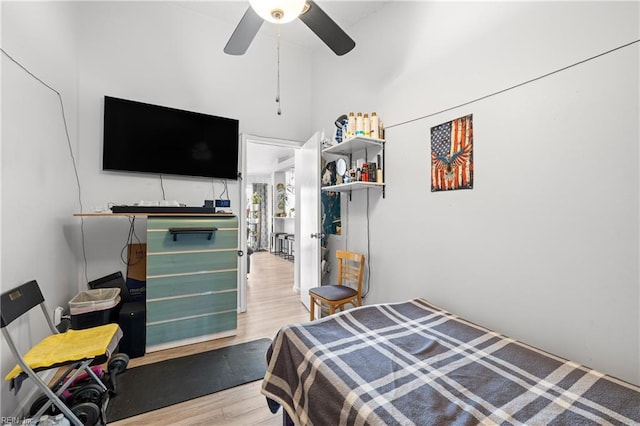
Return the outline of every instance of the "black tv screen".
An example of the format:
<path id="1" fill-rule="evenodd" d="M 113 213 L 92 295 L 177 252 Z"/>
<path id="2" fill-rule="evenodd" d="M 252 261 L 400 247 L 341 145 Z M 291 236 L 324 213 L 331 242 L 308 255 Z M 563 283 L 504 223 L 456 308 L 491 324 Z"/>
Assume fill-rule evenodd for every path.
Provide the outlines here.
<path id="1" fill-rule="evenodd" d="M 182 110 L 105 96 L 104 107 L 103 170 L 139 172 L 229 179 L 238 179 L 238 158 L 239 124 L 238 120 Z"/>

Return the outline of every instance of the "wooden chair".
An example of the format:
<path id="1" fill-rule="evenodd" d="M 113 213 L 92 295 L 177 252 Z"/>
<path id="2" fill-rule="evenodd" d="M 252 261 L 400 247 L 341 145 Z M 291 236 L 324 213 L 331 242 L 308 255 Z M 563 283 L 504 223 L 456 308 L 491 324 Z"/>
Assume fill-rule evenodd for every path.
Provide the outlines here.
<path id="1" fill-rule="evenodd" d="M 315 305 L 317 304 L 322 309 L 328 309 L 329 314 L 333 314 L 338 308 L 342 311 L 347 303 L 356 306 L 362 306 L 362 285 L 364 270 L 365 256 L 362 254 L 341 250 L 336 250 L 336 257 L 338 260 L 338 276 L 337 285 L 325 285 L 309 289 L 310 303 L 310 319 L 315 320 Z"/>

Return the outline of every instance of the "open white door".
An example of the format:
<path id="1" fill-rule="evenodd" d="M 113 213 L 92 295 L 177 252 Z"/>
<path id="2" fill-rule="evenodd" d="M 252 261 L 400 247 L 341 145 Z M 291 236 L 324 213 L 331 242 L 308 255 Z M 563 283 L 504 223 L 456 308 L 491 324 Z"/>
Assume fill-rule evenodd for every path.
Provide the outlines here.
<path id="1" fill-rule="evenodd" d="M 299 289 L 301 302 L 309 309 L 310 307 L 308 289 L 320 285 L 320 243 L 321 227 L 320 216 L 321 212 L 320 197 L 320 134 L 316 133 L 295 153 L 295 182 L 296 194 L 295 211 L 298 218 L 296 222 L 295 255 L 299 262 L 299 271 L 294 277 L 294 286 Z"/>
<path id="2" fill-rule="evenodd" d="M 238 239 L 238 249 L 242 254 L 238 259 L 238 313 L 246 312 L 247 308 L 247 240 L 247 221 L 245 211 L 246 207 L 245 194 L 245 187 L 244 178 L 247 174 L 247 163 L 246 159 L 247 143 L 248 138 L 247 135 L 241 134 L 239 158 L 240 156 L 240 168 L 242 178 L 238 180 L 238 198 L 237 203 L 238 209 L 237 213 L 239 226 Z"/>

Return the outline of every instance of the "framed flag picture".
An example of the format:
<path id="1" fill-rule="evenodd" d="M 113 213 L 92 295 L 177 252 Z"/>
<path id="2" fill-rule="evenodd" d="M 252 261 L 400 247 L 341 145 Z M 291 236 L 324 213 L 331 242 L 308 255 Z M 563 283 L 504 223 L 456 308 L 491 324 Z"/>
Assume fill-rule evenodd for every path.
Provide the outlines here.
<path id="1" fill-rule="evenodd" d="M 469 115 L 438 125 L 431 128 L 431 192 L 463 189 L 473 189 L 473 124 L 472 115 Z"/>

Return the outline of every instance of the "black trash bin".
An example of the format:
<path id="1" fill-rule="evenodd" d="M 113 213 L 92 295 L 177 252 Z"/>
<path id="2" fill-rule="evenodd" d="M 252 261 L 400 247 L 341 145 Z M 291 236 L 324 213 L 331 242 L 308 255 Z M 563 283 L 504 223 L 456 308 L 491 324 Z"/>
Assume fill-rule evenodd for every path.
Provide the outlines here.
<path id="1" fill-rule="evenodd" d="M 117 322 L 118 313 L 120 301 L 120 289 L 116 288 L 107 288 L 103 289 L 94 289 L 81 292 L 72 299 L 69 303 L 71 318 L 71 328 L 77 330 L 89 328 L 107 324 L 111 322 Z"/>

